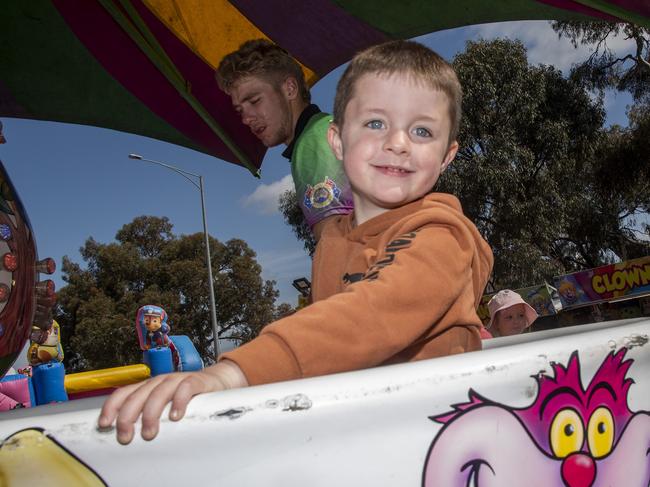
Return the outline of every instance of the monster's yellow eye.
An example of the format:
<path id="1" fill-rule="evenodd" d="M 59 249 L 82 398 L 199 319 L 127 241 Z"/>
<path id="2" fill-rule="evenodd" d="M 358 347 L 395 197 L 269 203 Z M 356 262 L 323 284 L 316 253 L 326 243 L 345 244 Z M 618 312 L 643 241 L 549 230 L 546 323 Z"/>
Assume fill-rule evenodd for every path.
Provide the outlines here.
<path id="1" fill-rule="evenodd" d="M 552 450 L 555 456 L 559 458 L 564 458 L 570 454 L 580 450 L 584 441 L 584 427 L 578 414 L 573 409 L 565 409 L 558 412 L 555 416 L 552 422 L 550 432 L 550 442 Z"/>
<path id="2" fill-rule="evenodd" d="M 611 412 L 605 407 L 599 407 L 592 414 L 587 427 L 587 438 L 590 451 L 595 458 L 599 458 L 608 454 L 612 449 L 614 438 L 614 421 Z"/>

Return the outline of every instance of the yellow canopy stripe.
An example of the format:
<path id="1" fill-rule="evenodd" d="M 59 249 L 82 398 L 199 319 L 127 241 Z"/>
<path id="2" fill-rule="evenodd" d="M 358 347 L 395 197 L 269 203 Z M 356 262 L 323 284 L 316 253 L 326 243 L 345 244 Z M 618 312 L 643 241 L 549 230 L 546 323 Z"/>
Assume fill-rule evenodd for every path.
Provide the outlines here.
<path id="1" fill-rule="evenodd" d="M 198 56 L 215 69 L 225 55 L 239 48 L 242 43 L 248 40 L 263 38 L 271 40 L 235 8 L 229 1 L 221 0 L 144 0 L 145 4 L 150 10 L 164 24 L 184 43 Z M 313 71 L 301 64 L 306 80 L 310 86 L 317 81 L 318 77 Z"/>

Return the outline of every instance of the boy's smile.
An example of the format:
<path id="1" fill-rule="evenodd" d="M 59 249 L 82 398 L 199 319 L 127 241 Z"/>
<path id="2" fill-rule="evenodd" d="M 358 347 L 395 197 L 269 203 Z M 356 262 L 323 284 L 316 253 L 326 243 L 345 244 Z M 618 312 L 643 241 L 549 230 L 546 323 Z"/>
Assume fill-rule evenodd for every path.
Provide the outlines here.
<path id="1" fill-rule="evenodd" d="M 390 209 L 399 207 L 422 197 L 432 189 L 441 174 L 455 156 L 458 146 L 456 142 L 448 143 L 451 126 L 448 97 L 441 91 L 434 89 L 421 80 L 399 74 L 389 75 L 365 74 L 355 83 L 354 94 L 345 109 L 343 127 L 332 125 L 328 136 L 335 155 L 342 160 L 353 191 L 356 223 L 359 224 Z"/>
<path id="2" fill-rule="evenodd" d="M 293 137 L 293 124 L 291 118 L 291 110 L 282 86 L 276 90 L 269 82 L 254 76 L 249 76 L 238 81 L 233 85 L 229 92 L 234 108 L 240 115 L 242 122 L 249 127 L 253 134 L 267 147 L 273 147 L 283 143 L 288 144 Z"/>

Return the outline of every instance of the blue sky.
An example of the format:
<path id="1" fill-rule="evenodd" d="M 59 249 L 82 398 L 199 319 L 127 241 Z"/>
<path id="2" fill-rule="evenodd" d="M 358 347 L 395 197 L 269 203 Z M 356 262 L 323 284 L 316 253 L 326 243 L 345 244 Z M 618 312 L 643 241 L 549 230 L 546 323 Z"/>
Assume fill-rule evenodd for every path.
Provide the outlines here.
<path id="1" fill-rule="evenodd" d="M 265 278 L 275 280 L 281 293 L 279 302 L 297 303 L 297 294 L 291 285 L 293 279 L 310 275 L 310 260 L 277 210 L 277 195 L 291 186 L 289 164 L 280 156 L 281 148 L 269 150 L 264 161 L 261 179 L 256 179 L 245 169 L 190 150 L 147 138 L 93 127 L 3 118 L 4 130 L 8 143 L 0 146 L 0 157 L 16 188 L 28 213 L 37 239 L 39 257 L 53 257 L 59 268 L 53 277 L 58 289 L 64 285 L 60 270 L 62 257 L 66 255 L 78 263 L 83 263 L 78 251 L 89 236 L 102 243 L 112 242 L 116 233 L 122 225 L 141 215 L 168 216 L 176 234 L 189 234 L 202 231 L 199 191 L 175 172 L 144 162 L 127 159 L 128 153 L 136 153 L 204 176 L 209 234 L 222 241 L 237 237 L 245 240 L 256 253 Z M 456 52 L 462 51 L 467 39 L 502 37 L 519 38 L 528 46 L 530 63 L 553 64 L 566 71 L 572 63 L 586 58 L 586 52 L 574 49 L 567 41 L 559 41 L 547 22 L 518 22 L 476 26 L 437 33 L 419 39 L 450 60 Z M 312 91 L 314 100 L 324 111 L 331 111 L 336 82 L 342 71 L 340 67 L 318 83 Z M 605 99 L 609 123 L 626 124 L 625 109 L 630 100 L 627 96 L 609 94 Z M 614 40 L 613 45 L 622 47 L 624 40 Z"/>

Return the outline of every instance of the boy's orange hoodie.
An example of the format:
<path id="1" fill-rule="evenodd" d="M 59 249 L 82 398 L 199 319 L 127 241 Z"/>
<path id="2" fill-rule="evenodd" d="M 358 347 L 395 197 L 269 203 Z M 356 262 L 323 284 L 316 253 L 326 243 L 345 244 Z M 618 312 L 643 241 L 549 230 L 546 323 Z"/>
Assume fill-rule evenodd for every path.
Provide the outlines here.
<path id="1" fill-rule="evenodd" d="M 314 303 L 264 328 L 258 338 L 222 356 L 237 363 L 251 385 L 308 377 L 448 355 L 482 348 L 479 330 L 481 323 L 476 311 L 493 265 L 493 256 L 490 248 L 471 221 L 464 216 L 458 199 L 448 194 L 432 193 L 421 199 L 380 215 L 358 226 L 353 227 L 353 214 L 335 218 L 325 226 L 314 257 L 312 272 L 312 292 Z"/>

